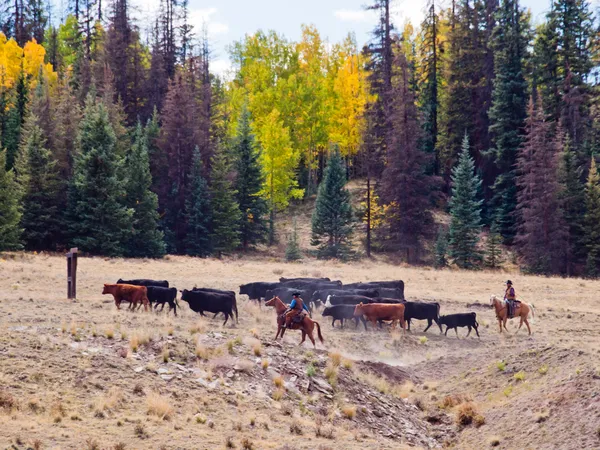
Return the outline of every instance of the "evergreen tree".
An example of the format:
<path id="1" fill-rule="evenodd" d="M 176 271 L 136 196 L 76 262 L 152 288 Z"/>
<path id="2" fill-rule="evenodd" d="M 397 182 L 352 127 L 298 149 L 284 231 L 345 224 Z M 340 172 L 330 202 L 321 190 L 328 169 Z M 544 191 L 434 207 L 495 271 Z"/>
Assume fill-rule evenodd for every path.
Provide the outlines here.
<path id="1" fill-rule="evenodd" d="M 17 156 L 21 137 L 21 129 L 27 114 L 28 92 L 28 81 L 22 67 L 16 84 L 13 102 L 14 106 L 9 110 L 7 119 L 5 136 L 3 136 L 3 144 L 7 151 L 6 160 L 6 168 L 9 169 L 13 167 Z"/>
<path id="2" fill-rule="evenodd" d="M 471 269 L 476 268 L 481 260 L 481 255 L 477 248 L 481 226 L 481 209 L 482 201 L 476 198 L 481 185 L 481 180 L 475 173 L 474 161 L 470 155 L 469 142 L 466 133 L 462 145 L 462 149 L 457 166 L 452 171 L 452 196 L 449 203 L 451 219 L 449 234 L 449 254 L 455 264 L 462 268 Z"/>
<path id="3" fill-rule="evenodd" d="M 241 210 L 240 237 L 243 249 L 247 250 L 249 246 L 264 241 L 267 231 L 265 216 L 267 212 L 267 205 L 265 201 L 260 195 L 265 178 L 260 165 L 260 152 L 250 128 L 250 114 L 245 106 L 238 121 L 237 134 L 234 144 L 234 150 L 237 175 L 236 179 L 237 201 Z"/>
<path id="4" fill-rule="evenodd" d="M 572 275 L 576 270 L 575 266 L 580 262 L 584 254 L 583 245 L 584 245 L 583 238 L 584 234 L 583 229 L 583 218 L 585 213 L 584 186 L 581 181 L 582 171 L 578 165 L 576 156 L 571 146 L 568 134 L 562 146 L 563 150 L 561 155 L 560 174 L 561 191 L 560 192 L 560 201 L 562 206 L 564 218 L 568 228 L 566 247 L 566 270 L 568 275 Z M 557 131 L 557 140 L 562 138 L 562 130 Z"/>
<path id="5" fill-rule="evenodd" d="M 163 233 L 158 230 L 158 199 L 156 194 L 150 190 L 152 183 L 152 179 L 150 171 L 147 138 L 139 122 L 133 135 L 133 143 L 127 155 L 125 165 L 125 171 L 128 177 L 126 184 L 126 206 L 133 210 L 131 237 L 127 240 L 125 251 L 127 256 L 136 257 L 162 257 L 165 253 L 165 247 L 163 239 Z"/>
<path id="6" fill-rule="evenodd" d="M 125 196 L 124 182 L 119 178 L 121 161 L 115 150 L 116 138 L 104 102 L 97 102 L 90 96 L 87 101 L 77 138 L 78 153 L 75 159 L 74 172 L 69 191 L 69 230 L 72 245 L 79 247 L 82 251 L 110 256 L 119 256 L 125 253 L 127 240 L 131 237 L 131 223 L 133 211 L 122 203 Z"/>
<path id="7" fill-rule="evenodd" d="M 502 237 L 499 232 L 499 228 L 497 224 L 493 223 L 490 230 L 486 244 L 485 257 L 485 264 L 487 268 L 494 269 L 498 268 L 501 262 L 501 247 Z"/>
<path id="8" fill-rule="evenodd" d="M 21 209 L 20 205 L 21 193 L 15 180 L 13 169 L 7 170 L 3 169 L 6 165 L 6 150 L 0 150 L 0 251 L 14 250 L 18 250 L 22 248 L 20 238 L 22 231 L 20 226 L 21 214 Z"/>
<path id="9" fill-rule="evenodd" d="M 190 180 L 188 181 L 189 191 L 186 200 L 186 210 L 187 232 L 185 240 L 185 253 L 192 256 L 206 257 L 212 253 L 212 241 L 210 233 L 212 216 L 210 194 L 207 183 L 204 177 L 204 172 L 200 150 L 196 148 L 193 154 L 193 164 L 191 172 L 189 174 Z"/>
<path id="10" fill-rule="evenodd" d="M 521 149 L 517 164 L 518 175 L 517 184 L 519 189 L 517 211 L 519 215 L 518 233 L 515 239 L 524 266 L 530 271 L 540 273 L 559 273 L 564 270 L 565 248 L 567 229 L 560 206 L 560 186 L 558 182 L 558 160 L 561 149 L 557 148 L 557 141 L 553 138 L 552 125 L 545 120 L 540 97 L 535 108 L 530 100 L 526 130 L 526 139 Z"/>
<path id="11" fill-rule="evenodd" d="M 491 200 L 494 218 L 500 227 L 501 235 L 510 242 L 516 232 L 514 214 L 516 206 L 516 159 L 522 140 L 526 115 L 527 93 L 527 85 L 524 75 L 524 61 L 528 42 L 524 21 L 524 12 L 520 9 L 518 0 L 503 0 L 497 12 L 497 22 L 493 35 L 493 43 L 495 66 L 494 88 L 491 107 L 489 113 L 492 148 L 488 153 L 495 166 L 497 174 L 493 187 L 493 196 Z"/>
<path id="12" fill-rule="evenodd" d="M 353 212 L 350 200 L 350 194 L 345 187 L 346 183 L 346 172 L 339 151 L 336 149 L 331 156 L 325 170 L 323 180 L 319 187 L 312 219 L 312 236 L 311 245 L 318 246 L 318 256 L 324 258 L 346 258 L 351 251 L 351 244 L 350 240 L 353 230 Z"/>
<path id="13" fill-rule="evenodd" d="M 17 179 L 22 191 L 23 196 L 22 200 L 23 214 L 21 218 L 21 226 L 24 231 L 22 237 L 26 248 L 32 250 L 55 250 L 62 237 L 62 213 L 59 209 L 61 197 L 61 185 L 57 163 L 50 152 L 46 147 L 42 128 L 38 124 L 38 118 L 30 113 L 25 124 L 19 157 L 16 163 Z"/>
<path id="14" fill-rule="evenodd" d="M 447 258 L 448 252 L 448 236 L 446 230 L 440 226 L 437 237 L 435 245 L 435 267 L 440 268 L 446 267 L 448 264 Z"/>
<path id="15" fill-rule="evenodd" d="M 585 190 L 585 206 L 586 210 L 584 218 L 584 224 L 585 248 L 587 253 L 586 262 L 586 275 L 592 277 L 597 277 L 600 272 L 600 176 L 597 169 L 595 160 L 592 156 L 590 168 Z"/>
<path id="16" fill-rule="evenodd" d="M 240 244 L 240 235 L 239 226 L 241 214 L 237 203 L 235 199 L 237 193 L 233 187 L 229 178 L 230 172 L 230 167 L 225 154 L 221 151 L 214 155 L 212 162 L 211 181 L 210 187 L 212 210 L 212 221 L 211 239 L 213 251 L 220 257 L 224 254 L 229 253 L 236 249 Z"/>
<path id="17" fill-rule="evenodd" d="M 288 261 L 297 261 L 302 259 L 302 253 L 298 242 L 298 238 L 297 225 L 296 218 L 294 218 L 293 229 L 292 233 L 288 239 L 285 252 L 285 259 Z"/>
<path id="18" fill-rule="evenodd" d="M 418 148 L 419 126 L 416 120 L 417 114 L 413 93 L 410 88 L 411 76 L 405 56 L 400 51 L 395 58 L 392 96 L 394 101 L 388 117 L 389 128 L 386 136 L 387 164 L 381 182 L 381 200 L 387 207 L 385 218 L 387 227 L 380 227 L 380 233 L 387 231 L 387 235 L 382 236 L 388 249 L 402 251 L 409 262 L 419 261 L 424 239 L 429 238 L 435 233 L 433 228 L 434 222 L 431 210 L 435 190 L 439 183 L 437 178 L 428 174 L 426 169 L 430 166 L 431 156 Z"/>

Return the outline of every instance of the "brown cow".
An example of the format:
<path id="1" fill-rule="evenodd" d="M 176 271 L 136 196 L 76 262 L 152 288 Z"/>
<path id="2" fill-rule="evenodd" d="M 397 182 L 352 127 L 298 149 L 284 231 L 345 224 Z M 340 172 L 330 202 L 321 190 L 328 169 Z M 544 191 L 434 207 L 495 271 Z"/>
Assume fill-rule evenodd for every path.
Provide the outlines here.
<path id="1" fill-rule="evenodd" d="M 358 317 L 363 316 L 372 323 L 374 328 L 379 320 L 391 320 L 393 329 L 397 328 L 395 324 L 399 321 L 406 335 L 406 326 L 404 318 L 404 314 L 405 308 L 404 304 L 386 304 L 380 303 L 366 304 L 360 303 L 355 307 L 354 316 Z"/>
<path id="2" fill-rule="evenodd" d="M 125 300 L 130 302 L 135 311 L 137 304 L 138 308 L 143 304 L 146 312 L 148 311 L 149 301 L 147 295 L 147 288 L 144 286 L 139 286 L 124 284 L 104 284 L 104 288 L 102 294 L 112 294 L 115 300 L 115 303 L 118 309 L 120 309 L 120 303 Z"/>

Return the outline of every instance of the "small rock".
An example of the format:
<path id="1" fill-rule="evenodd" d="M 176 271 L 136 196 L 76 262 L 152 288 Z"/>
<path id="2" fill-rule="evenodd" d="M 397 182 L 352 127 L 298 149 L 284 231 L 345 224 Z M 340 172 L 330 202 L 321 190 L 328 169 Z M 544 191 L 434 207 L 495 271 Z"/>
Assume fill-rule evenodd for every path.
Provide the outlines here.
<path id="1" fill-rule="evenodd" d="M 164 380 L 167 381 L 167 382 L 172 380 L 175 376 L 173 375 L 163 375 L 165 374 L 159 376 Z"/>
<path id="2" fill-rule="evenodd" d="M 170 372 L 170 370 L 162 367 L 158 369 L 157 372 L 160 375 L 169 374 Z"/>
<path id="3" fill-rule="evenodd" d="M 378 410 L 373 410 L 373 414 L 378 417 L 380 418 L 384 417 L 384 413 Z"/>
<path id="4" fill-rule="evenodd" d="M 223 334 L 216 332 L 214 334 L 213 332 L 213 337 L 219 339 L 223 338 Z"/>
<path id="5" fill-rule="evenodd" d="M 199 378 L 195 380 L 198 383 L 202 386 L 206 388 L 210 388 L 210 383 L 208 382 L 203 378 Z"/>
<path id="6" fill-rule="evenodd" d="M 226 373 L 226 377 L 229 378 L 233 378 L 235 373 L 233 372 L 235 371 L 230 371 Z"/>
<path id="7" fill-rule="evenodd" d="M 140 367 L 136 367 L 134 370 L 135 373 L 139 373 L 143 371 L 144 369 L 144 367 L 142 366 L 138 366 Z"/>

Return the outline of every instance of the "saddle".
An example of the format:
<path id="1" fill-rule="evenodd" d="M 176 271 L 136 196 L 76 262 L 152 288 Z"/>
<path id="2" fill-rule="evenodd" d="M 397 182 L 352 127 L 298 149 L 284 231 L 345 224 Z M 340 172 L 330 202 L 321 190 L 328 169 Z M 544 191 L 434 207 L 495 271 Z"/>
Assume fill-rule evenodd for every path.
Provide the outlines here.
<path id="1" fill-rule="evenodd" d="M 511 301 L 507 301 L 507 316 L 510 320 L 511 319 L 515 317 L 515 312 L 520 306 L 521 301 L 517 300 L 513 300 Z"/>

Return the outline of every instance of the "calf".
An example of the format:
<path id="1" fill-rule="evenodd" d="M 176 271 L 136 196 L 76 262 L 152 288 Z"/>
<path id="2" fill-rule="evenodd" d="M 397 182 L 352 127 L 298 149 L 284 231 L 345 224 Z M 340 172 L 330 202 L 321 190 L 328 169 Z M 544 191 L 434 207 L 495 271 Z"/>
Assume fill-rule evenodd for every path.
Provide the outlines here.
<path id="1" fill-rule="evenodd" d="M 187 302 L 193 311 L 204 315 L 204 311 L 215 313 L 215 315 L 219 313 L 224 313 L 225 317 L 225 321 L 223 325 L 225 325 L 230 317 L 233 319 L 233 311 L 235 311 L 237 317 L 237 308 L 235 305 L 235 297 L 230 295 L 198 290 L 182 290 L 182 300 Z"/>
<path id="2" fill-rule="evenodd" d="M 114 298 L 117 309 L 120 309 L 120 305 L 122 301 L 129 301 L 135 311 L 137 305 L 138 309 L 143 304 L 146 312 L 148 310 L 149 302 L 147 294 L 147 287 L 124 284 L 104 284 L 104 286 L 102 294 L 112 294 Z"/>
<path id="3" fill-rule="evenodd" d="M 239 294 L 248 296 L 250 300 L 254 300 L 259 301 L 262 299 L 266 299 L 266 293 L 268 290 L 272 290 L 278 287 L 280 283 L 276 282 L 254 282 L 246 284 L 239 286 Z"/>
<path id="4" fill-rule="evenodd" d="M 194 287 L 191 291 L 197 291 L 210 293 L 214 293 L 228 296 L 232 298 L 233 305 L 233 309 L 235 313 L 236 317 L 236 322 L 239 323 L 237 306 L 237 302 L 236 295 L 234 291 L 226 290 L 222 290 L 210 288 L 202 288 Z M 220 313 L 214 313 L 213 320 L 218 314 Z"/>
<path id="5" fill-rule="evenodd" d="M 127 280 L 119 279 L 116 284 L 125 284 L 141 286 L 153 286 L 169 288 L 169 282 L 166 280 L 159 280 L 141 279 Z"/>
<path id="6" fill-rule="evenodd" d="M 369 297 L 357 295 L 349 294 L 344 295 L 332 295 L 328 296 L 325 305 L 326 307 L 345 304 L 346 305 L 357 305 L 360 303 L 368 304 L 369 303 L 373 303 Z"/>
<path id="7" fill-rule="evenodd" d="M 392 328 L 395 329 L 398 321 L 406 334 L 406 327 L 404 317 L 405 306 L 401 303 L 397 304 L 378 304 L 380 303 L 366 304 L 361 303 L 355 306 L 354 316 L 365 316 L 367 320 L 371 322 L 374 328 L 377 324 L 378 321 L 387 320 L 392 321 Z"/>
<path id="8" fill-rule="evenodd" d="M 355 329 L 357 328 L 359 320 L 361 320 L 366 330 L 366 322 L 363 316 L 354 316 L 355 305 L 336 305 L 334 306 L 330 306 L 325 308 L 322 313 L 322 317 L 332 317 L 332 326 L 335 327 L 335 323 L 338 319 L 341 323 L 341 328 L 344 328 L 344 320 L 355 320 Z"/>
<path id="9" fill-rule="evenodd" d="M 177 288 L 167 288 L 155 286 L 146 286 L 147 293 L 150 303 L 154 303 L 154 309 L 157 309 L 159 305 L 162 305 L 161 312 L 163 311 L 166 303 L 170 304 L 169 305 L 169 313 L 172 309 L 174 311 L 174 315 L 177 316 Z"/>
<path id="10" fill-rule="evenodd" d="M 474 328 L 478 337 L 480 337 L 478 330 L 479 325 L 476 319 L 476 312 L 471 312 L 469 313 L 465 313 L 445 315 L 439 317 L 439 323 L 447 326 L 445 333 L 446 337 L 449 329 L 454 328 L 455 332 L 458 339 L 457 327 L 468 327 L 468 333 L 466 337 L 470 335 L 472 327 Z"/>
<path id="11" fill-rule="evenodd" d="M 409 302 L 405 302 L 405 319 L 408 324 L 408 329 L 410 332 L 410 326 L 411 320 L 427 320 L 428 324 L 424 331 L 425 332 L 431 327 L 433 320 L 438 325 L 441 333 L 442 333 L 442 328 L 439 319 L 439 315 L 440 307 L 439 303 Z"/>

